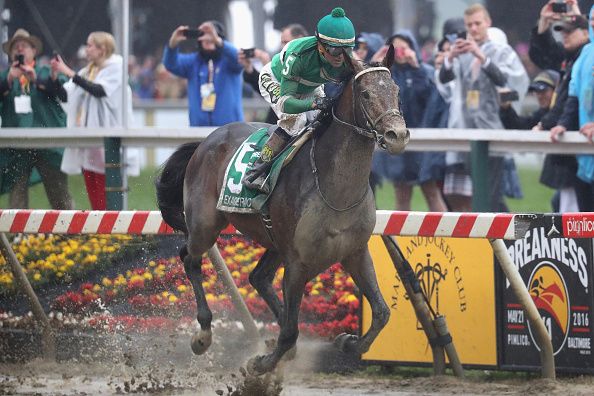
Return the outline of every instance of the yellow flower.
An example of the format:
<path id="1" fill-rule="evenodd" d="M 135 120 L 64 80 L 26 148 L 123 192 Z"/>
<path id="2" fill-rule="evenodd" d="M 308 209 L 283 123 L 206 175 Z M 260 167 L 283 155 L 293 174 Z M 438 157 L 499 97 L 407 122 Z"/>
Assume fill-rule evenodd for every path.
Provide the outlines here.
<path id="1" fill-rule="evenodd" d="M 174 295 L 169 295 L 168 300 L 172 303 L 176 302 L 179 299 Z"/>
<path id="2" fill-rule="evenodd" d="M 98 292 L 101 291 L 101 286 L 97 284 L 95 284 L 92 289 L 94 292 Z"/>
<path id="3" fill-rule="evenodd" d="M 41 274 L 38 272 L 37 272 L 33 275 L 33 279 L 36 281 L 39 281 L 41 278 Z"/>
<path id="4" fill-rule="evenodd" d="M 177 290 L 181 293 L 183 293 L 187 291 L 187 286 L 182 284 L 177 287 Z"/>
<path id="5" fill-rule="evenodd" d="M 143 275 L 144 279 L 148 280 L 152 280 L 153 279 L 153 275 L 149 272 L 145 272 Z"/>
<path id="6" fill-rule="evenodd" d="M 102 282 L 103 286 L 108 287 L 110 287 L 113 283 L 109 278 L 105 277 L 102 280 Z"/>

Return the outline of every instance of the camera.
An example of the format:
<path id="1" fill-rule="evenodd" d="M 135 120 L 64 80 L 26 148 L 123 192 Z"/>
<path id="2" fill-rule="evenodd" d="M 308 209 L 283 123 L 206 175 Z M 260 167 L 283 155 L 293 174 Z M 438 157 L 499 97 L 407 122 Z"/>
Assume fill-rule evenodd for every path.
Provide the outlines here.
<path id="1" fill-rule="evenodd" d="M 519 99 L 519 95 L 517 91 L 504 91 L 506 92 L 501 92 L 499 93 L 500 103 L 511 102 L 518 101 Z"/>
<path id="2" fill-rule="evenodd" d="M 246 58 L 253 58 L 255 55 L 255 48 L 248 48 L 246 49 L 242 49 L 243 53 Z"/>
<path id="3" fill-rule="evenodd" d="M 567 5 L 566 3 L 554 2 L 556 3 L 552 3 L 552 12 L 557 13 L 566 13 L 567 11 Z"/>
<path id="4" fill-rule="evenodd" d="M 183 35 L 187 38 L 197 38 L 201 37 L 204 33 L 205 32 L 195 29 L 187 29 L 182 31 Z"/>
<path id="5" fill-rule="evenodd" d="M 459 31 L 459 32 L 448 34 L 445 36 L 448 41 L 453 44 L 458 39 L 466 40 L 467 38 L 467 32 L 465 31 Z"/>
<path id="6" fill-rule="evenodd" d="M 18 63 L 19 66 L 24 64 L 24 55 L 22 54 L 17 54 L 15 58 L 15 59 Z"/>

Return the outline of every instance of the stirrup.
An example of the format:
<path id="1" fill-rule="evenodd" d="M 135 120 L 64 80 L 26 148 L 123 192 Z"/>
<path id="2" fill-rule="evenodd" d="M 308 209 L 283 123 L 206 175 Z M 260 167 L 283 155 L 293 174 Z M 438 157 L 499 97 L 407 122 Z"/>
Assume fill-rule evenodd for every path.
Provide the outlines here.
<path id="1" fill-rule="evenodd" d="M 258 175 L 254 180 L 249 180 L 252 178 L 248 178 L 246 173 L 246 177 L 242 181 L 242 183 L 246 188 L 262 192 L 262 193 L 267 194 L 271 191 L 270 190 L 266 182 L 268 176 L 266 172 L 265 172 Z"/>

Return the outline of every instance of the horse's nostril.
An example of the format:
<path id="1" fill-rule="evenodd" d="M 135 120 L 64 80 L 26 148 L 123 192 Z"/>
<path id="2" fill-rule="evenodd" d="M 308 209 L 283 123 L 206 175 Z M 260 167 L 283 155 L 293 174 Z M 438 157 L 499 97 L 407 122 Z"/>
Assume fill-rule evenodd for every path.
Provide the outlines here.
<path id="1" fill-rule="evenodd" d="M 410 132 L 407 128 L 404 132 L 404 134 L 401 130 L 398 134 L 395 130 L 389 130 L 385 132 L 385 140 L 388 142 L 396 142 L 399 140 L 404 141 L 408 141 L 410 136 Z"/>

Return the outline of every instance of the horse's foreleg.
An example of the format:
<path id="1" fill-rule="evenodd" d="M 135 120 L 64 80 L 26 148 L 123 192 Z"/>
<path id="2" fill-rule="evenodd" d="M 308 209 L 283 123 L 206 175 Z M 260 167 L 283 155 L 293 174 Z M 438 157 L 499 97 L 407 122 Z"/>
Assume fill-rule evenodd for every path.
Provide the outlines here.
<path id="1" fill-rule="evenodd" d="M 191 347 L 193 352 L 198 355 L 203 354 L 210 347 L 212 340 L 212 333 L 211 329 L 212 313 L 207 302 L 202 284 L 203 278 L 201 270 L 202 256 L 194 257 L 188 253 L 183 259 L 186 274 L 193 288 L 197 305 L 197 320 L 201 327 L 200 332 L 193 335 L 191 342 Z"/>
<path id="2" fill-rule="evenodd" d="M 371 325 L 367 333 L 360 338 L 356 336 L 344 333 L 338 336 L 335 340 L 335 344 L 344 352 L 349 352 L 360 354 L 367 352 L 379 333 L 385 326 L 389 320 L 390 314 L 389 308 L 386 304 L 379 288 L 373 264 L 367 246 L 360 253 L 340 262 L 343 266 L 351 275 L 355 283 L 361 292 L 367 299 L 371 307 L 372 313 L 372 320 Z"/>
<path id="3" fill-rule="evenodd" d="M 283 292 L 284 308 L 281 315 L 280 332 L 274 351 L 270 354 L 253 358 L 248 363 L 248 370 L 255 375 L 259 375 L 273 370 L 285 353 L 295 346 L 299 334 L 298 325 L 298 319 L 300 307 L 307 280 L 306 276 L 299 271 L 299 265 L 285 263 L 285 272 L 283 280 Z"/>
<path id="4" fill-rule="evenodd" d="M 249 275 L 249 279 L 250 283 L 264 300 L 276 318 L 280 325 L 282 312 L 282 305 L 272 285 L 276 273 L 282 262 L 278 252 L 267 250 L 261 258 L 256 266 Z"/>

